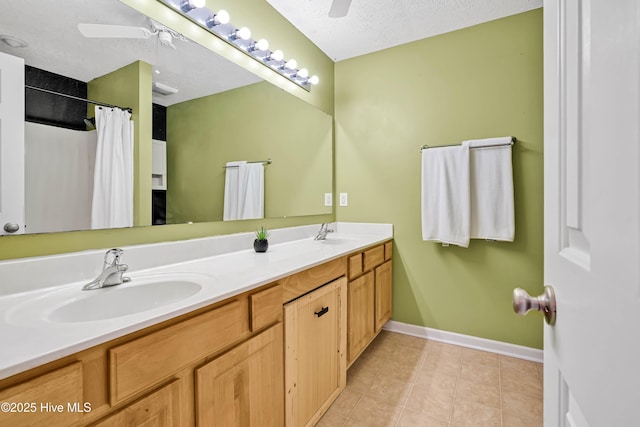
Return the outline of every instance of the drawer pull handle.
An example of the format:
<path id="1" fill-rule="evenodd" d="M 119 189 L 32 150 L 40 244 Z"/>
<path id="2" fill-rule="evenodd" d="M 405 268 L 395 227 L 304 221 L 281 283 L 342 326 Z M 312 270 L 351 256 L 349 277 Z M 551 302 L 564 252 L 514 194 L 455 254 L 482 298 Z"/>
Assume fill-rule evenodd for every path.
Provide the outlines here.
<path id="1" fill-rule="evenodd" d="M 329 307 L 327 306 L 328 307 L 324 307 L 320 310 L 314 313 L 317 317 L 321 317 L 329 311 Z"/>

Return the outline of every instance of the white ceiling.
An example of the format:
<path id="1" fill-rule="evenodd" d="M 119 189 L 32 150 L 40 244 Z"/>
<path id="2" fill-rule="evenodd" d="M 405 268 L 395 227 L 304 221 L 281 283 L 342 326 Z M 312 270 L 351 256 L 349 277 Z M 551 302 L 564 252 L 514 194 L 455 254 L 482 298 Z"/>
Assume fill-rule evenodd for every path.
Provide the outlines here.
<path id="1" fill-rule="evenodd" d="M 87 82 L 139 59 L 152 64 L 161 74 L 154 74 L 154 80 L 179 89 L 178 94 L 166 96 L 154 95 L 154 101 L 165 106 L 197 97 L 220 92 L 260 81 L 258 77 L 196 44 L 175 40 L 176 50 L 159 45 L 156 37 L 143 40 L 121 39 L 88 39 L 83 37 L 76 27 L 78 22 L 137 26 L 151 28 L 147 18 L 116 0 L 65 0 L 65 7 L 61 8 L 57 0 L 21 0 L 2 3 L 0 17 L 0 33 L 24 39 L 30 46 L 26 48 L 12 48 L 0 41 L 0 51 L 22 57 L 28 65 Z M 542 7 L 542 0 L 353 0 L 347 16 L 343 18 L 329 18 L 328 13 L 332 0 L 266 0 L 332 59 L 341 60 L 533 9 Z"/>
<path id="2" fill-rule="evenodd" d="M 271 5 L 332 59 L 338 61 L 358 56 L 497 19 L 542 7 L 543 0 L 352 0 L 348 14 L 342 18 L 328 18 L 328 12 L 333 0 L 267 0 Z"/>
<path id="3" fill-rule="evenodd" d="M 259 77 L 195 43 L 174 39 L 175 50 L 160 44 L 155 36 L 147 39 L 99 38 L 84 38 L 77 28 L 77 23 L 106 24 L 151 28 L 151 23 L 148 18 L 117 0 L 65 0 L 62 8 L 58 1 L 48 0 L 3 1 L 0 12 L 0 35 L 10 35 L 24 40 L 30 45 L 25 48 L 13 48 L 0 41 L 0 51 L 22 57 L 27 65 L 86 82 L 129 64 L 137 60 L 142 60 L 153 65 L 155 71 L 153 80 L 180 90 L 177 94 L 162 96 L 154 93 L 153 101 L 165 106 L 191 99 L 228 90 L 261 81 Z"/>

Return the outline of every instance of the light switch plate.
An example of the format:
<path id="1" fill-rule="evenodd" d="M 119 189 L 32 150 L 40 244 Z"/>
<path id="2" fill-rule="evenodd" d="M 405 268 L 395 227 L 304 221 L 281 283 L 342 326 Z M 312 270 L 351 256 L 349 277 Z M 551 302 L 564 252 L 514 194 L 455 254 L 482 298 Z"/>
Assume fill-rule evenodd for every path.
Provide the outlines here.
<path id="1" fill-rule="evenodd" d="M 348 194 L 346 193 L 340 193 L 340 195 L 339 202 L 340 206 L 348 206 Z"/>
<path id="2" fill-rule="evenodd" d="M 332 206 L 332 193 L 324 193 L 324 206 Z"/>

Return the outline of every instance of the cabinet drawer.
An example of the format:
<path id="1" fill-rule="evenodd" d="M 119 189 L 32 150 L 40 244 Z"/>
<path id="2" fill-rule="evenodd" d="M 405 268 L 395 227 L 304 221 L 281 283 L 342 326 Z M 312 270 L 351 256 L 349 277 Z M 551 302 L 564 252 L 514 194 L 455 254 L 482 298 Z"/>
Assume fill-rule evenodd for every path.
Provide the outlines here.
<path id="1" fill-rule="evenodd" d="M 391 259 L 392 257 L 392 241 L 390 241 L 384 244 L 384 260 L 387 261 Z"/>
<path id="2" fill-rule="evenodd" d="M 0 427 L 28 426 L 62 426 L 71 425 L 78 422 L 82 419 L 82 414 L 79 410 L 83 408 L 83 378 L 82 365 L 80 361 L 53 371 L 4 390 L 0 392 L 0 402 L 7 402 L 11 405 L 16 404 L 15 412 L 0 412 Z M 69 404 L 78 409 L 77 411 L 69 410 Z"/>
<path id="3" fill-rule="evenodd" d="M 355 278 L 359 276 L 363 273 L 363 260 L 362 262 L 363 257 L 362 253 L 360 253 L 349 257 L 348 261 L 349 277 L 350 280 Z"/>
<path id="4" fill-rule="evenodd" d="M 283 287 L 283 302 L 288 302 L 313 290 L 341 276 L 346 275 L 346 256 L 320 265 L 287 277 L 281 280 Z"/>
<path id="5" fill-rule="evenodd" d="M 246 302 L 236 300 L 211 311 L 109 350 L 110 378 L 110 398 L 113 405 L 169 377 L 177 371 L 193 362 L 212 354 L 239 339 L 248 332 L 248 308 Z"/>
<path id="6" fill-rule="evenodd" d="M 253 294 L 249 296 L 250 310 L 250 325 L 252 333 L 271 324 L 282 320 L 282 303 L 283 293 L 281 285 L 277 285 L 270 288 Z"/>
<path id="7" fill-rule="evenodd" d="M 369 271 L 384 262 L 385 251 L 384 250 L 384 245 L 380 245 L 364 252 L 364 271 Z"/>

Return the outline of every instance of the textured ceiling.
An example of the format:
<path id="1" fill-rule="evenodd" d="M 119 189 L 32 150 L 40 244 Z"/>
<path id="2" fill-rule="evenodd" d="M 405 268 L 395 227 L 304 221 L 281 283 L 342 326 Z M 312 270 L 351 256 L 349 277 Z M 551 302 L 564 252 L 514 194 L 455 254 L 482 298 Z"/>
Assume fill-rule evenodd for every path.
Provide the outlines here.
<path id="1" fill-rule="evenodd" d="M 191 99 L 228 90 L 261 81 L 258 77 L 195 43 L 174 39 L 175 50 L 161 45 L 155 36 L 148 39 L 98 38 L 84 38 L 77 29 L 77 23 L 106 24 L 151 28 L 150 19 L 116 0 L 64 0 L 64 8 L 56 1 L 31 0 L 3 1 L 0 13 L 0 35 L 10 35 L 24 40 L 30 45 L 25 48 L 13 48 L 0 41 L 0 51 L 24 58 L 28 65 L 86 82 L 129 64 L 137 60 L 142 60 L 155 66 L 154 81 L 179 89 L 177 94 L 161 96 L 154 93 L 153 101 L 165 106 Z"/>
<path id="2" fill-rule="evenodd" d="M 333 0 L 267 0 L 275 9 L 295 26 L 332 59 L 338 61 L 384 49 L 519 13 L 542 7 L 542 0 L 352 0 L 348 14 L 342 18 L 329 18 L 328 13 Z"/>

